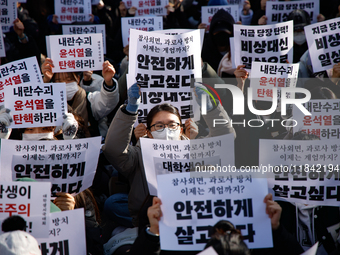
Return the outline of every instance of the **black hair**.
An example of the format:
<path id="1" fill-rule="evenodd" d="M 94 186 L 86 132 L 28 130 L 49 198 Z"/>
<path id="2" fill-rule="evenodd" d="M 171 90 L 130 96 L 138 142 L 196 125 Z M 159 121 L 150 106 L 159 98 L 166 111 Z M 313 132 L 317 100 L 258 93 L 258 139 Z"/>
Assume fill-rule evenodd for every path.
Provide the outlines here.
<path id="1" fill-rule="evenodd" d="M 147 116 L 147 128 L 150 129 L 151 124 L 154 117 L 157 113 L 162 111 L 166 111 L 175 115 L 179 118 L 180 124 L 182 123 L 181 117 L 177 108 L 170 104 L 166 103 L 165 104 L 161 104 L 156 106 L 152 108 Z"/>
<path id="2" fill-rule="evenodd" d="M 2 230 L 3 232 L 7 232 L 19 230 L 26 231 L 26 221 L 21 217 L 17 215 L 13 215 L 5 219 L 2 223 Z"/>
<path id="3" fill-rule="evenodd" d="M 230 230 L 235 229 L 235 226 L 229 221 L 225 220 L 221 220 L 217 222 L 214 226 L 214 228 L 213 226 L 214 231 L 220 230 L 224 232 L 224 233 Z M 213 232 L 212 234 L 214 234 Z"/>

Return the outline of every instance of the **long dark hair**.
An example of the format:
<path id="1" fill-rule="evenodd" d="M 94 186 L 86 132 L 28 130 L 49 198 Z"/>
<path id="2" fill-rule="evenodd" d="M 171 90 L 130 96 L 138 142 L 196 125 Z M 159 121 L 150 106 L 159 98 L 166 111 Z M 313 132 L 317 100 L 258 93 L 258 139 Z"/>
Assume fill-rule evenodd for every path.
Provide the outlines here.
<path id="1" fill-rule="evenodd" d="M 162 111 L 166 111 L 175 115 L 179 118 L 180 124 L 182 123 L 181 117 L 177 108 L 170 104 L 166 103 L 165 104 L 161 104 L 156 106 L 152 108 L 147 116 L 147 129 L 150 129 L 151 124 L 154 117 L 157 113 Z"/>

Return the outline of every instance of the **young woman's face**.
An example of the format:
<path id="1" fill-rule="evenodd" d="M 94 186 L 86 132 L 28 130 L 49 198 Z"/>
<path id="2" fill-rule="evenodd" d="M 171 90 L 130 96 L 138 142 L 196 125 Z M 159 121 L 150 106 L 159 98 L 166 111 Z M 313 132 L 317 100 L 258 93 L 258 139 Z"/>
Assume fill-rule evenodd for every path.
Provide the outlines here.
<path id="1" fill-rule="evenodd" d="M 176 115 L 171 113 L 167 111 L 160 111 L 154 116 L 152 120 L 151 125 L 152 126 L 150 130 L 147 130 L 147 134 L 149 138 L 154 138 L 151 133 L 151 132 L 155 131 L 155 127 L 152 125 L 160 123 L 166 125 L 170 124 L 171 123 L 177 123 L 181 124 L 180 120 L 179 119 Z M 180 135 L 182 134 L 183 130 L 183 129 L 180 124 L 180 126 L 177 128 L 180 129 Z M 167 127 L 169 126 L 165 126 Z"/>

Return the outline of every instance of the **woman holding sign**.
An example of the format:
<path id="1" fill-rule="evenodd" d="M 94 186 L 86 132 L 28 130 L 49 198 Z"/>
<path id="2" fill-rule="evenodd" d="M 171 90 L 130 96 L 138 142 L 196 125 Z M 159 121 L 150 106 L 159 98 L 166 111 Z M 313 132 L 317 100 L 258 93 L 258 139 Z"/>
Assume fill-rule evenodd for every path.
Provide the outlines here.
<path id="1" fill-rule="evenodd" d="M 86 93 L 84 89 L 79 86 L 79 77 L 73 72 L 58 73 L 54 74 L 52 70 L 54 66 L 51 59 L 47 58 L 42 65 L 42 70 L 44 77 L 43 79 L 45 83 L 52 82 L 66 82 L 66 90 L 68 106 L 72 108 L 74 112 L 83 118 L 86 126 L 90 123 L 89 129 L 92 136 L 96 136 L 100 135 L 98 125 L 100 120 L 107 116 L 116 106 L 119 100 L 118 83 L 113 77 L 115 74 L 115 69 L 107 60 L 103 64 L 102 75 L 104 79 L 101 88 L 100 92 L 98 91 Z M 90 137 L 90 134 L 86 135 Z"/>
<path id="2" fill-rule="evenodd" d="M 129 145 L 131 138 L 134 124 L 138 118 L 137 113 L 141 98 L 138 85 L 134 84 L 128 91 L 128 104 L 121 106 L 114 118 L 109 128 L 103 150 L 104 154 L 111 164 L 125 177 L 129 180 L 130 188 L 128 199 L 128 205 L 132 220 L 133 225 L 138 226 L 138 221 L 137 217 L 143 202 L 149 193 L 143 162 L 141 149 L 139 141 L 136 146 Z M 182 140 L 189 140 L 183 133 L 182 122 L 181 117 L 176 107 L 169 104 L 162 104 L 154 107 L 149 113 L 147 117 L 147 133 L 146 137 L 151 139 Z M 214 107 L 208 96 L 206 109 L 209 114 L 203 116 L 210 130 L 209 136 L 217 136 L 235 132 L 231 126 L 229 121 L 225 124 L 213 128 L 213 120 L 217 118 L 229 120 L 229 117 L 222 106 L 218 103 Z M 197 102 L 201 104 L 201 96 L 206 88 L 200 84 L 196 84 L 195 89 Z"/>

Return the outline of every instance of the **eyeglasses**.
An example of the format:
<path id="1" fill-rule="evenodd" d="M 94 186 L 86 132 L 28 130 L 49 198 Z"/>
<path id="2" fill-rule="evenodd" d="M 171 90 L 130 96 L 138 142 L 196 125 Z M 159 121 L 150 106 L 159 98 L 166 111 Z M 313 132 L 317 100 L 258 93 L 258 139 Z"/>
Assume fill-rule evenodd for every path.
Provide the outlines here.
<path id="1" fill-rule="evenodd" d="M 170 122 L 172 123 L 165 124 L 161 123 L 157 123 L 153 125 L 150 126 L 150 131 L 152 127 L 154 127 L 156 131 L 161 132 L 164 130 L 165 126 L 166 126 L 171 130 L 177 130 L 180 125 L 180 123 L 174 122 Z"/>

